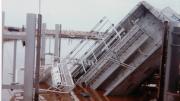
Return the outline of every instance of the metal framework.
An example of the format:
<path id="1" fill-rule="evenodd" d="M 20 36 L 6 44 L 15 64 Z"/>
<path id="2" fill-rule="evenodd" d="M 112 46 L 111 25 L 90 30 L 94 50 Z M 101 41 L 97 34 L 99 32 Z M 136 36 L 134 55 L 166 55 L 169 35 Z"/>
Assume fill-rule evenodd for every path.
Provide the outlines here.
<path id="1" fill-rule="evenodd" d="M 27 22 L 26 31 L 23 35 L 22 32 L 4 32 L 3 35 L 3 40 L 9 40 L 9 39 L 14 41 L 14 48 L 13 67 L 13 80 L 11 84 L 10 85 L 6 84 L 4 84 L 2 85 L 3 89 L 12 89 L 16 90 L 18 89 L 22 91 L 22 92 L 17 91 L 17 92 L 13 93 L 16 95 L 18 94 L 20 95 L 16 98 L 19 99 L 20 98 L 26 101 L 32 101 L 34 97 L 34 90 L 35 90 L 33 86 L 34 82 L 35 58 L 35 52 L 36 24 L 37 20 L 36 22 L 37 16 L 34 14 L 27 14 L 27 17 L 26 24 Z M 61 64 L 60 61 L 60 47 L 59 37 L 60 31 L 60 26 L 58 25 L 56 25 L 56 29 L 55 46 L 54 53 L 52 57 L 53 61 L 54 62 L 50 65 L 46 65 L 45 62 L 45 34 L 46 26 L 44 23 L 42 26 L 42 33 L 41 40 L 42 38 L 40 57 L 41 55 L 40 61 L 41 59 L 40 77 L 40 81 L 46 77 L 47 75 L 51 74 L 52 76 L 51 80 L 52 84 L 50 84 L 51 88 L 48 91 L 62 93 L 70 93 L 73 88 L 74 88 L 74 84 L 72 79 L 71 74 L 68 68 L 66 68 L 65 64 Z M 20 85 L 16 82 L 17 76 L 18 71 L 16 67 L 16 60 L 17 40 L 21 40 L 25 42 L 25 55 L 24 74 L 24 84 Z M 47 90 L 40 90 L 42 91 L 40 92 L 45 91 Z M 12 33 L 16 33 L 17 34 L 12 34 Z M 59 84 L 60 82 L 60 86 Z M 21 94 L 21 98 L 20 96 Z"/>
<path id="2" fill-rule="evenodd" d="M 51 57 L 51 61 L 53 62 L 49 65 L 46 65 L 44 62 L 44 65 L 41 65 L 40 81 L 43 82 L 47 82 L 49 84 L 50 88 L 49 90 L 48 88 L 48 91 L 62 93 L 70 93 L 75 86 L 71 76 L 71 74 L 68 68 L 66 68 L 66 63 L 64 63 L 60 62 L 61 58 L 59 57 L 60 55 L 60 40 L 61 40 L 59 36 L 61 28 L 60 30 L 61 25 L 57 24 L 55 26 L 55 39 L 54 50 L 54 54 L 47 54 L 50 55 Z M 41 55 L 43 55 L 42 57 L 46 57 L 44 55 L 47 53 Z M 43 29 L 45 30 L 45 24 Z M 44 60 L 43 58 L 43 60 L 42 63 Z M 42 50 L 43 52 L 43 49 Z"/>
<path id="3" fill-rule="evenodd" d="M 97 42 L 95 48 L 91 47 L 80 59 L 80 63 L 74 63 L 71 68 L 74 67 L 72 74 L 74 81 L 78 84 L 84 83 L 88 86 L 95 89 L 99 88 L 105 90 L 105 95 L 123 95 L 127 94 L 133 90 L 138 84 L 155 70 L 157 69 L 155 65 L 157 64 L 160 59 L 159 52 L 162 40 L 163 28 L 163 21 L 167 21 L 167 16 L 153 8 L 153 7 L 145 2 L 141 2 L 116 26 L 111 26 L 110 30 Z M 73 52 L 70 54 L 73 54 L 74 50 Z M 170 14 L 165 13 L 168 15 Z M 75 48 L 78 49 L 78 47 Z"/>
<path id="4" fill-rule="evenodd" d="M 163 31 L 162 29 L 163 21 L 175 19 L 174 16 L 179 19 L 179 16 L 167 10 L 160 12 L 155 9 L 150 5 L 145 2 L 141 2 L 118 24 L 114 26 L 107 17 L 103 17 L 93 28 L 89 33 L 95 34 L 98 40 L 92 43 L 88 41 L 88 37 L 82 39 L 66 57 L 62 59 L 60 56 L 60 40 L 59 36 L 61 31 L 60 25 L 55 25 L 55 41 L 54 54 L 51 54 L 52 60 L 52 65 L 45 65 L 45 40 L 46 26 L 44 23 L 42 26 L 42 40 L 40 77 L 40 81 L 46 81 L 50 85 L 50 89 L 40 89 L 40 92 L 70 93 L 75 86 L 74 82 L 77 84 L 84 84 L 84 83 L 94 89 L 100 88 L 104 90 L 106 95 L 122 95 L 130 93 L 138 84 L 155 70 L 158 69 L 154 66 L 158 63 L 159 52 L 162 42 L 162 37 Z M 10 39 L 14 39 L 13 80 L 11 85 L 2 85 L 3 89 L 23 89 L 24 91 L 19 93 L 21 98 L 22 94 L 25 101 L 32 101 L 34 92 L 33 81 L 34 83 L 34 70 L 35 50 L 36 16 L 35 14 L 27 14 L 27 22 L 26 32 L 18 32 L 14 35 L 10 34 L 10 31 L 5 34 L 3 30 L 3 40 Z M 24 85 L 16 85 L 16 48 L 17 40 L 22 40 L 26 42 L 25 49 L 25 68 Z M 88 45 L 89 43 L 89 47 L 85 47 Z"/>
<path id="5" fill-rule="evenodd" d="M 11 38 L 14 40 L 14 50 L 13 67 L 13 79 L 12 84 L 8 85 L 2 85 L 2 89 L 12 89 L 16 90 L 19 89 L 23 90 L 23 99 L 26 101 L 32 101 L 33 97 L 33 90 L 34 72 L 34 64 L 35 56 L 34 58 L 35 52 L 35 42 L 36 24 L 36 15 L 34 14 L 27 14 L 27 18 L 26 22 L 27 26 L 26 33 L 28 33 L 23 36 L 19 36 L 21 37 L 14 35 L 14 36 L 4 32 L 3 35 L 3 40 L 5 40 Z M 25 49 L 25 60 L 24 83 L 23 85 L 20 85 L 16 83 L 17 71 L 16 64 L 16 48 L 17 40 L 21 40 L 25 41 L 26 44 Z"/>
<path id="6" fill-rule="evenodd" d="M 63 64 L 55 62 L 56 63 L 52 64 L 51 76 L 52 76 L 52 87 L 60 91 L 61 92 L 66 92 L 68 93 L 72 91 L 72 90 L 75 86 L 73 81 L 71 75 L 70 71 L 66 67 L 67 64 Z"/>

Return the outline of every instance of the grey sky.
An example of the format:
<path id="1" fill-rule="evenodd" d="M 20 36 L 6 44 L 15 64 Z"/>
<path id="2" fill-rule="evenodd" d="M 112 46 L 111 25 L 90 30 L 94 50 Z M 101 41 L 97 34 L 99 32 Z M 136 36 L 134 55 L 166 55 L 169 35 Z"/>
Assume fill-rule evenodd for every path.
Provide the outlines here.
<path id="1" fill-rule="evenodd" d="M 63 28 L 63 29 L 80 30 L 89 31 L 97 22 L 99 20 L 104 16 L 107 16 L 112 22 L 116 24 L 139 2 L 142 0 L 41 0 L 42 2 L 42 6 L 43 22 L 47 23 L 48 28 L 54 28 L 54 24 L 62 24 Z M 37 13 L 38 11 L 38 0 L 2 0 L 2 8 L 6 13 L 6 25 L 13 26 L 17 26 L 21 27 L 25 22 L 26 13 Z M 144 0 L 146 1 L 155 7 L 159 9 L 163 9 L 163 8 L 168 6 L 170 7 L 178 13 L 180 14 L 180 0 Z"/>

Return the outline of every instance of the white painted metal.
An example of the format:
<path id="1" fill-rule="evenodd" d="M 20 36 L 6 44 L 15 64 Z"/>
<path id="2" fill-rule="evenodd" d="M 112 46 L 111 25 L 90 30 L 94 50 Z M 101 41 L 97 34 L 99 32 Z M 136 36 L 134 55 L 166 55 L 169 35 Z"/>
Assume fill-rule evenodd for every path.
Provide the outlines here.
<path id="1" fill-rule="evenodd" d="M 111 93 L 115 88 L 116 86 L 117 88 L 117 85 L 125 79 L 127 79 L 125 78 L 129 76 L 127 75 L 130 75 L 134 70 L 138 68 L 138 66 L 139 66 L 142 64 L 136 61 L 137 63 L 136 64 L 136 68 L 133 68 L 128 70 L 124 70 L 123 73 L 119 74 L 118 76 L 114 81 L 114 83 L 112 83 L 108 86 L 106 90 L 107 90 L 104 95 L 107 95 Z M 161 42 L 160 42 L 155 45 L 154 46 L 149 52 L 151 53 L 148 53 L 148 56 L 140 57 L 139 58 L 141 58 L 141 62 L 144 62 L 148 57 L 149 56 L 155 52 L 157 48 L 158 50 L 159 46 L 160 48 Z M 140 59 L 136 59 L 138 60 Z"/>
<path id="2" fill-rule="evenodd" d="M 5 12 L 3 10 L 2 15 L 2 31 L 3 33 L 1 34 L 4 34 L 4 30 L 5 20 Z"/>
<path id="3" fill-rule="evenodd" d="M 98 42 L 96 42 L 85 52 L 86 53 L 81 56 L 83 57 L 79 59 L 82 61 L 82 60 L 86 62 L 89 61 L 98 61 L 97 58 L 94 58 L 96 60 L 90 60 L 93 58 L 90 59 L 85 59 L 89 57 L 86 56 L 90 56 L 89 55 L 93 57 L 97 55 L 97 52 L 95 53 L 94 49 L 95 49 L 99 48 L 96 46 L 99 46 L 100 43 L 101 46 L 107 46 L 104 48 L 105 47 L 101 47 L 104 49 L 102 50 L 109 49 L 107 45 L 106 40 L 109 36 L 111 34 L 106 35 L 102 38 L 103 39 Z M 78 67 L 75 71 L 75 72 L 79 72 Z M 111 29 L 108 29 L 108 31 L 106 30 L 106 33 L 103 34 L 109 33 L 108 32 L 109 30 Z M 101 51 L 98 52 L 99 54 L 100 52 Z M 85 67 L 84 65 L 83 67 Z"/>
<path id="4" fill-rule="evenodd" d="M 111 68 L 114 70 L 118 67 L 114 66 L 109 68 L 109 69 Z M 104 76 L 105 77 L 101 76 L 101 78 L 103 77 L 103 78 L 107 78 L 108 77 L 108 74 L 107 73 L 105 73 L 106 74 L 106 76 Z M 121 42 L 128 42 L 127 38 L 126 41 L 123 39 Z M 121 45 L 120 46 L 122 47 L 123 45 L 126 45 L 127 43 L 126 44 L 121 43 Z M 99 72 L 103 71 L 103 69 L 100 71 L 100 70 L 95 70 Z M 112 71 L 109 70 L 106 71 L 110 73 L 111 72 L 112 73 Z M 104 62 L 100 64 L 106 64 L 107 62 Z M 118 49 L 118 46 L 115 46 L 116 48 L 113 49 Z M 122 64 L 126 59 L 125 60 L 121 60 Z M 109 57 L 111 57 L 113 55 L 109 54 Z M 101 80 L 101 84 L 105 79 Z M 91 76 L 87 76 L 90 77 L 90 78 L 93 79 L 93 78 L 91 78 Z M 87 81 L 90 80 L 86 78 Z M 104 65 L 101 65 L 103 67 Z M 136 32 L 134 34 L 136 34 Z M 133 43 L 133 41 L 131 43 Z M 118 52 L 120 54 L 120 52 Z M 128 58 L 129 56 L 127 56 Z M 99 68 L 101 68 L 100 66 Z M 104 72 L 106 72 L 105 70 Z M 127 49 L 125 51 L 126 51 Z M 135 30 L 134 30 L 135 31 Z M 134 38 L 134 37 L 133 37 Z M 122 45 L 122 46 L 121 45 Z M 106 57 L 107 58 L 107 57 Z M 104 58 L 105 59 L 105 58 Z M 110 75 L 110 74 L 109 74 Z M 95 75 L 94 75 L 95 76 Z M 96 75 L 97 76 L 97 75 Z M 97 78 L 96 78 L 97 79 Z M 97 80 L 98 81 L 98 80 Z M 100 82 L 99 83 L 100 83 Z M 95 88 L 96 88 L 96 87 Z"/>
<path id="5" fill-rule="evenodd" d="M 61 25 L 57 24 L 55 26 L 55 31 L 56 35 L 55 36 L 55 40 L 54 53 L 55 56 L 59 56 L 59 38 L 60 30 L 60 26 Z"/>
<path id="6" fill-rule="evenodd" d="M 93 69 L 87 73 L 83 78 L 85 78 L 81 81 L 78 82 L 82 82 L 83 80 L 88 81 L 91 79 L 89 78 L 94 79 L 94 78 L 92 77 L 98 75 L 97 74 L 97 71 L 99 71 L 98 67 L 99 68 L 103 69 L 100 67 L 102 66 L 107 63 L 107 62 L 106 58 L 111 57 L 111 56 L 110 52 L 105 53 L 107 54 L 104 58 L 99 60 L 98 63 L 93 67 L 95 68 L 91 68 Z M 126 36 L 120 40 L 120 41 L 117 45 L 112 48 L 111 49 L 111 50 L 115 50 L 116 53 L 117 51 L 118 50 L 126 44 L 127 44 L 128 40 L 134 36 L 138 30 L 138 29 L 135 25 L 134 28 L 132 28 L 131 32 L 130 30 L 128 36 Z M 122 33 L 123 31 L 124 30 L 119 31 Z M 110 72 L 109 70 L 108 72 Z M 95 74 L 96 72 L 96 75 Z"/>
<path id="7" fill-rule="evenodd" d="M 107 35 L 101 40 L 100 41 L 98 45 L 95 45 L 99 47 L 95 47 L 90 50 L 91 51 L 88 50 L 87 52 L 91 53 L 89 54 L 83 54 L 86 56 L 82 56 L 86 58 L 82 58 L 83 60 L 84 61 L 88 61 L 85 59 L 89 57 L 87 56 L 94 56 L 92 57 L 100 55 L 101 53 L 102 52 L 106 50 L 111 51 L 111 49 L 109 47 L 110 43 L 115 39 L 117 34 L 115 33 L 113 40 L 108 41 L 106 40 L 110 40 L 107 38 L 109 38 L 113 35 L 109 34 Z M 96 62 L 100 59 L 94 58 L 96 60 L 90 60 L 92 61 L 96 61 Z M 123 30 L 121 31 L 120 32 L 120 33 L 124 31 Z M 77 72 L 79 72 L 78 69 Z M 99 48 L 100 47 L 102 48 Z"/>
<path id="8" fill-rule="evenodd" d="M 5 32 L 5 30 L 3 35 L 2 33 L 3 39 L 3 40 L 7 40 L 5 39 L 10 40 L 23 40 L 24 42 L 26 35 L 24 32 Z"/>
<path id="9" fill-rule="evenodd" d="M 81 64 L 81 66 L 77 68 L 82 68 L 85 73 L 86 71 L 86 65 L 88 65 L 84 63 L 89 63 L 89 60 L 86 60 L 85 57 L 90 50 L 91 52 L 91 49 L 95 48 L 93 47 L 92 47 L 88 49 L 89 51 L 84 52 L 82 51 L 89 42 L 87 38 L 85 40 L 81 40 L 75 47 L 66 57 L 66 58 L 61 61 L 63 63 L 67 60 L 76 59 L 76 58 L 80 61 L 77 63 L 78 62 L 72 63 L 73 65 L 71 66 L 74 66 L 74 64 Z M 107 21 L 106 17 L 102 17 L 104 18 L 100 20 L 96 25 L 90 32 L 93 33 L 98 33 L 100 32 L 97 32 L 101 30 L 102 30 L 105 25 L 108 21 Z M 97 46 L 95 45 L 99 42 L 95 42 L 92 46 Z M 79 58 L 78 58 L 80 53 L 84 55 L 79 56 L 81 57 Z M 98 31 L 94 31 L 97 29 Z M 108 34 L 106 33 L 108 32 L 104 33 L 104 34 Z M 94 56 L 96 56 L 95 53 Z M 96 59 L 95 57 L 94 59 Z"/>
<path id="10" fill-rule="evenodd" d="M 162 22 L 164 19 L 159 12 L 151 6 L 145 2 L 140 2 L 132 11 L 115 27 L 112 26 L 112 31 L 106 36 L 102 40 L 93 51 L 89 51 L 85 56 L 87 56 L 81 60 L 85 61 L 90 60 L 95 61 L 95 63 L 89 66 L 83 66 L 85 67 L 87 72 L 86 73 L 82 73 L 82 64 L 76 65 L 77 67 L 72 73 L 76 83 L 80 83 L 84 82 L 91 87 L 95 89 L 99 87 L 102 89 L 107 90 L 105 94 L 119 94 L 124 92 L 128 93 L 131 89 L 121 91 L 120 88 L 118 88 L 121 83 L 135 70 L 134 68 L 138 69 L 143 63 L 147 63 L 147 59 L 152 55 L 154 55 L 156 51 L 160 48 L 161 42 L 162 26 Z M 134 88 L 145 76 L 149 75 L 148 73 L 142 77 L 138 77 L 141 79 L 136 79 L 136 84 L 133 85 Z M 125 66 L 117 63 L 118 60 L 120 63 L 124 64 L 124 62 L 130 62 Z M 151 68 L 147 66 L 147 68 L 143 68 L 144 71 L 149 68 L 155 70 L 155 68 Z M 146 8 L 149 12 L 144 11 Z M 115 71 L 117 74 L 114 75 Z M 122 30 L 123 29 L 122 33 L 120 30 Z M 117 36 L 120 35 L 119 37 Z M 122 72 L 121 70 L 122 67 Z M 128 74 L 126 75 L 123 74 Z"/>
<path id="11" fill-rule="evenodd" d="M 2 89 L 23 89 L 24 87 L 24 85 L 18 85 L 16 84 L 12 85 L 8 85 L 2 84 Z"/>
<path id="12" fill-rule="evenodd" d="M 3 10 L 2 15 L 2 38 L 4 33 L 5 18 L 5 12 Z M 3 38 L 2 39 L 2 67 L 1 65 L 2 69 L 2 73 L 3 71 L 3 60 L 4 48 Z M 2 84 L 3 82 L 3 72 L 1 76 L 2 76 Z"/>
<path id="13" fill-rule="evenodd" d="M 58 52 L 59 50 L 59 56 L 57 56 L 61 58 L 61 39 L 62 35 L 61 37 L 62 31 L 62 25 L 60 23 L 59 28 L 60 26 L 59 38 L 58 36 L 59 40 L 59 47 Z M 61 60 L 60 59 L 60 61 L 61 61 Z"/>
<path id="14" fill-rule="evenodd" d="M 33 99 L 33 93 L 34 89 L 33 91 L 34 72 L 34 68 L 35 64 L 34 65 L 35 59 L 35 41 L 36 25 L 36 15 L 34 14 L 27 14 L 26 25 L 26 39 L 25 43 L 26 41 L 25 54 L 25 68 L 24 75 L 25 73 L 24 78 L 24 101 L 32 101 Z"/>
<path id="15" fill-rule="evenodd" d="M 14 40 L 14 51 L 13 55 L 14 53 L 13 60 L 13 81 L 11 82 L 16 83 L 16 56 L 17 44 L 17 40 Z"/>
<path id="16" fill-rule="evenodd" d="M 3 40 L 12 40 L 10 39 L 14 40 L 14 50 L 13 67 L 13 81 L 11 85 L 4 85 L 4 83 L 2 89 L 24 89 L 24 100 L 27 101 L 32 101 L 33 97 L 33 77 L 34 63 L 35 57 L 34 59 L 35 49 L 35 42 L 36 24 L 36 15 L 32 14 L 28 14 L 27 17 L 27 22 L 26 33 L 28 34 L 23 33 L 15 32 L 16 34 L 9 32 L 4 32 L 4 27 L 3 30 Z M 20 85 L 16 83 L 17 79 L 16 60 L 16 50 L 17 40 L 22 40 L 26 42 L 25 57 L 25 67 L 24 80 L 24 84 L 22 85 Z"/>
<path id="17" fill-rule="evenodd" d="M 56 62 L 53 64 L 52 65 L 51 73 L 52 81 L 52 87 L 60 91 L 61 92 L 66 92 L 70 93 L 75 86 L 72 79 L 71 74 L 67 67 L 64 65 L 68 65 L 67 64 L 63 64 Z"/>
<path id="18" fill-rule="evenodd" d="M 45 64 L 45 50 L 46 46 L 45 48 L 46 44 L 46 39 L 45 35 L 46 25 L 47 24 L 43 23 L 42 26 L 41 40 L 41 66 L 44 66 Z"/>
<path id="19" fill-rule="evenodd" d="M 135 41 L 133 45 L 131 46 L 133 47 L 128 48 L 128 51 L 127 49 L 126 53 L 123 54 L 122 59 L 126 60 L 129 56 L 130 56 L 143 44 L 148 38 L 148 36 L 147 35 L 143 35 L 136 41 Z M 114 81 L 115 83 L 117 79 L 118 80 L 117 78 L 113 80 L 113 82 L 108 85 L 114 84 Z M 120 78 L 124 78 L 121 76 L 123 75 L 119 76 Z M 109 87 L 107 88 L 112 88 L 113 90 L 113 87 Z M 121 60 L 119 61 L 124 61 L 122 60 Z M 130 70 L 128 69 L 127 69 L 128 71 Z M 120 74 L 121 74 L 121 73 L 120 72 Z"/>

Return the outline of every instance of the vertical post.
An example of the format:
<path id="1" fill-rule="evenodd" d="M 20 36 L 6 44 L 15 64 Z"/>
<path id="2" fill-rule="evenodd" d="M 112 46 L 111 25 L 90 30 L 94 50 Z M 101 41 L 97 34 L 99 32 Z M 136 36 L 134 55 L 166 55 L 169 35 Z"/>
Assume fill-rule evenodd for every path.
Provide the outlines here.
<path id="1" fill-rule="evenodd" d="M 27 14 L 26 27 L 26 38 L 25 43 L 26 41 L 25 54 L 25 65 L 24 80 L 24 101 L 32 101 L 33 99 L 33 84 L 34 70 L 35 54 L 35 41 L 36 25 L 36 15 L 34 14 Z"/>
<path id="2" fill-rule="evenodd" d="M 3 32 L 5 23 L 5 12 L 3 10 L 2 15 L 2 32 Z M 3 34 L 3 33 L 2 33 L 2 34 Z"/>
<path id="3" fill-rule="evenodd" d="M 5 20 L 5 12 L 2 12 L 2 34 L 4 34 L 4 30 Z M 2 78 L 1 77 L 2 81 L 3 83 L 3 52 L 4 48 L 3 39 L 2 37 L 2 56 L 1 54 L 2 58 L 2 76 L 1 74 Z"/>
<path id="4" fill-rule="evenodd" d="M 46 28 L 46 24 L 44 23 L 43 22 L 42 27 L 41 40 L 41 65 L 45 65 L 45 51 L 46 39 L 45 34 Z"/>
<path id="5" fill-rule="evenodd" d="M 61 35 L 62 29 L 62 25 L 60 23 L 60 27 L 59 38 L 59 57 L 61 57 Z"/>
<path id="6" fill-rule="evenodd" d="M 168 23 L 166 20 L 164 23 L 164 31 L 162 43 L 162 51 L 161 49 L 162 53 L 161 61 L 160 74 L 160 82 L 159 95 L 158 94 L 159 98 L 158 97 L 159 100 L 157 101 L 164 101 L 164 90 L 165 76 L 165 68 L 166 64 L 167 52 L 167 42 L 168 44 L 167 40 L 168 32 L 169 32 Z"/>
<path id="7" fill-rule="evenodd" d="M 59 41 L 58 43 L 59 39 L 58 37 L 59 37 L 60 28 L 59 24 L 56 24 L 55 27 L 55 40 L 54 53 L 55 56 L 59 56 Z M 55 59 L 56 61 L 56 58 Z"/>
<path id="8" fill-rule="evenodd" d="M 180 23 L 178 22 L 172 22 L 170 25 L 170 32 L 168 38 L 168 46 L 167 57 L 167 61 L 165 75 L 165 85 L 164 90 L 165 88 L 164 93 L 164 101 L 179 101 L 180 99 Z"/>
<path id="9" fill-rule="evenodd" d="M 40 64 L 40 58 L 41 56 L 40 52 L 41 46 L 41 30 L 42 18 L 41 14 L 38 14 L 38 23 L 37 38 L 37 42 L 36 57 L 36 64 L 35 79 L 35 94 L 34 101 L 39 101 L 39 78 Z"/>
<path id="10" fill-rule="evenodd" d="M 14 40 L 14 50 L 13 63 L 13 83 L 16 83 L 16 54 L 17 44 L 17 40 Z"/>

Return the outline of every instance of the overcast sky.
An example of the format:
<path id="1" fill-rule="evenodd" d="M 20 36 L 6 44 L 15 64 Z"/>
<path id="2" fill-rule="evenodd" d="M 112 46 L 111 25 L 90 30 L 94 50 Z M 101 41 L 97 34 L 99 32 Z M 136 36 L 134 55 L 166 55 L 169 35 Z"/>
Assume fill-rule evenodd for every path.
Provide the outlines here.
<path id="1" fill-rule="evenodd" d="M 65 29 L 89 31 L 103 16 L 107 16 L 114 24 L 118 23 L 137 3 L 141 1 L 142 0 L 41 0 L 42 4 L 41 10 L 42 12 L 43 18 L 43 22 L 47 23 L 48 28 L 54 28 L 54 24 L 62 24 L 64 30 Z M 25 22 L 26 13 L 38 13 L 38 0 L 2 0 L 2 8 L 4 12 L 5 10 L 6 16 L 6 21 L 4 25 L 21 27 Z M 162 9 L 168 6 L 170 7 L 178 13 L 180 14 L 180 0 L 144 0 L 146 1 L 156 8 L 161 9 Z"/>

